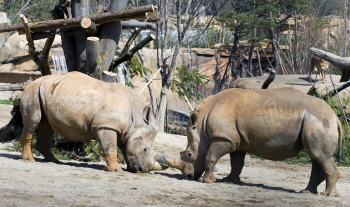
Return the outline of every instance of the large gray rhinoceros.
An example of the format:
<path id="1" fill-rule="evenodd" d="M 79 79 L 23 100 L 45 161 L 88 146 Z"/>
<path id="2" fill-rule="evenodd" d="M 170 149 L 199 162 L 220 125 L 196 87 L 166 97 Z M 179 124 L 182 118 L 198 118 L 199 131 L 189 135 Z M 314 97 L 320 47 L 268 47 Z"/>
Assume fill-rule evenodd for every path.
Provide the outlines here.
<path id="1" fill-rule="evenodd" d="M 232 171 L 224 180 L 238 184 L 241 183 L 239 176 L 244 165 L 244 159 L 247 152 L 266 159 L 275 160 L 282 160 L 296 156 L 303 148 L 310 155 L 312 162 L 312 168 L 311 177 L 307 188 L 301 192 L 317 193 L 317 186 L 326 178 L 326 190 L 321 194 L 326 195 L 337 196 L 336 183 L 340 176 L 333 157 L 339 140 L 341 150 L 342 140 L 341 124 L 334 111 L 322 100 L 290 88 L 281 88 L 279 89 L 258 90 L 236 89 L 229 89 L 207 98 L 192 112 L 187 128 L 188 144 L 186 150 L 180 153 L 181 159 L 165 159 L 171 166 L 181 170 L 188 179 L 198 179 L 203 182 L 215 182 L 214 167 L 220 157 L 230 152 Z"/>
<path id="2" fill-rule="evenodd" d="M 156 122 L 149 106 L 144 106 L 147 102 L 143 96 L 125 85 L 117 83 L 106 83 L 93 78 L 79 72 L 72 72 L 61 75 L 51 75 L 39 78 L 27 86 L 23 92 L 20 102 L 20 107 L 23 119 L 24 128 L 20 138 L 20 142 L 23 148 L 21 159 L 34 161 L 31 146 L 32 136 L 37 128 L 38 130 L 38 136 L 35 148 L 45 157 L 45 161 L 54 162 L 59 162 L 53 155 L 50 147 L 53 134 L 56 132 L 71 141 L 88 142 L 92 140 L 97 140 L 102 147 L 107 165 L 106 171 L 116 171 L 121 172 L 122 170 L 117 161 L 117 157 L 116 146 L 120 148 L 127 162 L 127 167 L 129 171 L 136 172 L 148 172 L 152 170 L 160 170 L 161 166 L 154 160 L 155 154 L 152 147 L 157 131 Z"/>

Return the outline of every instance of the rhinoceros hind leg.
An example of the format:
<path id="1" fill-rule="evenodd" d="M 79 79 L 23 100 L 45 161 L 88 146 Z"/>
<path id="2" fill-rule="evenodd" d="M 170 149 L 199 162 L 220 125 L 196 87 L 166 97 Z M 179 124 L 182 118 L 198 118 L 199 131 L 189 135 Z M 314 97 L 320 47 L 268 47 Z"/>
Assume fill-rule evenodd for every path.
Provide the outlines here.
<path id="1" fill-rule="evenodd" d="M 105 158 L 107 165 L 106 170 L 109 171 L 123 172 L 123 171 L 119 164 L 118 164 L 116 147 L 117 145 L 117 136 L 116 132 L 111 130 L 105 129 L 99 129 L 96 133 L 97 139 L 99 142 L 103 150 Z"/>
<path id="2" fill-rule="evenodd" d="M 214 173 L 214 168 L 218 160 L 225 154 L 233 152 L 235 148 L 232 144 L 224 139 L 214 139 L 212 143 L 211 143 L 208 151 L 206 155 L 205 164 L 205 171 L 204 175 L 200 178 L 199 179 L 200 182 L 209 183 L 215 182 L 216 180 Z"/>
<path id="3" fill-rule="evenodd" d="M 246 152 L 235 151 L 235 152 L 230 153 L 231 163 L 231 172 L 228 176 L 223 179 L 223 182 L 230 182 L 236 184 L 241 184 L 241 181 L 239 176 L 241 173 L 244 165 L 244 161 L 246 153 Z"/>
<path id="4" fill-rule="evenodd" d="M 310 179 L 308 185 L 305 190 L 303 190 L 299 193 L 311 193 L 316 194 L 318 193 L 317 190 L 318 185 L 325 180 L 324 173 L 321 167 L 316 161 L 312 159 L 312 169 Z"/>
<path id="5" fill-rule="evenodd" d="M 25 160 L 31 161 L 35 161 L 32 154 L 31 146 L 32 136 L 34 134 L 29 134 L 25 133 L 25 129 L 24 129 L 20 137 L 20 143 L 22 146 L 22 155 L 21 153 L 20 159 Z"/>
<path id="6" fill-rule="evenodd" d="M 38 127 L 38 136 L 37 141 L 35 147 L 44 157 L 44 161 L 47 162 L 61 163 L 54 157 L 54 156 L 51 150 L 51 145 L 53 137 L 54 132 L 52 128 L 49 124 L 47 120 L 44 120 L 42 124 L 41 122 Z"/>
<path id="7" fill-rule="evenodd" d="M 339 196 L 339 193 L 337 192 L 336 185 L 337 180 L 340 178 L 340 173 L 334 161 L 334 160 L 333 156 L 321 161 L 320 164 L 323 169 L 324 169 L 326 181 L 326 190 L 319 194 L 323 195 L 335 197 Z"/>

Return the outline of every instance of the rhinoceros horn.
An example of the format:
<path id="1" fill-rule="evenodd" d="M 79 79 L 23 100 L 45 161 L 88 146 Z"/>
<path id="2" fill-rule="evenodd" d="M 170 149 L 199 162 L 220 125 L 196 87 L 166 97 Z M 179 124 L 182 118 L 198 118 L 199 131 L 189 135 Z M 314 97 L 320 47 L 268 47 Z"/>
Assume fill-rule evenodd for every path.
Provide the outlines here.
<path id="1" fill-rule="evenodd" d="M 170 159 L 166 157 L 165 158 L 166 162 L 172 167 L 178 169 L 182 171 L 183 165 L 182 161 L 183 163 L 183 161 L 179 159 Z"/>
<path id="2" fill-rule="evenodd" d="M 163 156 L 164 156 L 163 154 L 159 153 L 155 152 L 157 151 L 152 151 L 152 155 L 155 160 L 155 164 L 154 162 L 153 169 L 151 170 L 164 170 L 168 168 L 168 166 L 164 165 L 163 164 L 163 163 L 159 161 L 158 157 Z"/>

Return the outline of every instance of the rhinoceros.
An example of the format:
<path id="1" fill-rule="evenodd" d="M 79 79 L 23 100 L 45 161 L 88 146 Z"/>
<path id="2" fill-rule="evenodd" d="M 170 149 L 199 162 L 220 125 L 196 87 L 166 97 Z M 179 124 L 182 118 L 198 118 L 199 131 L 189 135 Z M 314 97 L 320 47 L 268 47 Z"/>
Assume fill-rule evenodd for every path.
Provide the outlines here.
<path id="1" fill-rule="evenodd" d="M 338 118 L 332 109 L 321 99 L 310 96 L 291 88 L 285 88 L 262 90 L 234 89 L 225 90 L 213 96 L 206 98 L 191 114 L 187 129 L 188 144 L 186 150 L 180 153 L 180 159 L 165 158 L 170 165 L 182 171 L 183 175 L 189 179 L 198 179 L 202 182 L 208 183 L 215 182 L 215 177 L 213 173 L 214 167 L 217 162 L 223 155 L 230 153 L 232 171 L 223 181 L 241 184 L 240 176 L 244 163 L 246 152 L 270 160 L 282 160 L 296 156 L 303 149 L 310 155 L 312 162 L 312 170 L 309 185 L 301 192 L 317 193 L 317 186 L 326 179 L 326 189 L 321 195 L 339 196 L 336 187 L 336 183 L 340 176 L 340 172 L 337 168 L 333 156 L 339 143 L 341 150 L 342 140 L 342 129 Z M 342 151 L 338 150 L 339 156 Z"/>
<path id="2" fill-rule="evenodd" d="M 64 74 L 44 76 L 34 81 L 25 88 L 20 100 L 20 108 L 23 120 L 24 127 L 20 138 L 20 142 L 23 148 L 22 150 L 21 159 L 34 161 L 31 149 L 32 136 L 37 128 L 38 134 L 35 148 L 45 157 L 44 161 L 60 163 L 52 154 L 50 145 L 54 131 L 72 142 L 89 142 L 96 139 L 102 147 L 107 165 L 106 170 L 119 172 L 123 171 L 117 161 L 117 157 L 116 146 L 120 148 L 127 162 L 127 169 L 132 172 L 148 172 L 152 170 L 160 170 L 162 167 L 154 158 L 156 154 L 153 150 L 152 146 L 157 132 L 157 127 L 155 118 L 146 100 L 141 94 L 122 84 L 116 83 L 106 83 L 88 76 L 79 72 L 72 72 Z"/>

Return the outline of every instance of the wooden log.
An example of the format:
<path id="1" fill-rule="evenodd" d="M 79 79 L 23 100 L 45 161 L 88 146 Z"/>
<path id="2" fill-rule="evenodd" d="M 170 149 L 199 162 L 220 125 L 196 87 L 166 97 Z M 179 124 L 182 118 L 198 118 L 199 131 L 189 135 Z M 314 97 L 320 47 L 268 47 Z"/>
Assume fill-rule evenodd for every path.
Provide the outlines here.
<path id="1" fill-rule="evenodd" d="M 116 82 L 117 74 L 112 72 L 107 71 L 103 71 L 102 74 L 102 81 L 107 82 L 113 83 Z"/>
<path id="2" fill-rule="evenodd" d="M 85 17 L 85 18 L 82 19 L 81 24 L 82 28 L 88 33 L 93 36 L 96 36 L 98 33 L 96 25 L 94 22 L 92 22 L 90 18 Z"/>
<path id="3" fill-rule="evenodd" d="M 97 60 L 101 58 L 99 52 L 99 38 L 97 37 L 89 37 L 87 38 L 86 51 L 86 63 L 84 68 L 83 73 L 90 75 L 91 75 L 96 78 L 98 74 L 99 71 L 101 71 L 101 60 Z"/>
<path id="4" fill-rule="evenodd" d="M 131 21 L 124 21 L 120 22 L 122 23 L 122 29 L 131 29 L 138 28 L 154 30 L 156 29 L 156 25 L 152 23 L 146 22 L 140 22 L 133 20 L 129 20 Z"/>
<path id="5" fill-rule="evenodd" d="M 156 22 L 160 20 L 161 16 L 160 14 L 156 12 L 153 12 L 147 15 L 147 20 L 148 18 L 147 22 Z M 141 18 L 137 19 L 139 22 L 144 22 L 145 20 L 145 18 Z"/>
<path id="6" fill-rule="evenodd" d="M 147 12 L 154 12 L 155 9 L 153 5 L 144 5 L 146 6 L 134 7 L 116 11 L 94 14 L 87 17 L 94 20 L 96 24 L 104 24 L 117 21 L 135 19 L 146 18 Z M 41 32 L 49 30 L 64 28 L 80 27 L 80 23 L 83 17 L 75 17 L 77 18 L 60 19 L 30 23 L 29 26 L 31 29 L 32 33 Z M 25 33 L 23 25 L 19 24 L 14 24 L 16 25 L 11 25 L 0 27 L 0 33 L 14 31 L 18 31 L 20 35 Z"/>
<path id="7" fill-rule="evenodd" d="M 104 24 L 100 26 L 100 31 L 101 31 L 99 36 L 100 40 L 100 52 L 102 60 L 102 67 L 104 67 L 106 71 L 107 70 L 109 69 L 117 48 L 121 32 L 121 22 L 119 21 L 114 21 L 107 24 Z M 109 7 L 107 9 L 108 12 L 114 12 L 123 9 L 125 8 L 127 4 L 127 0 L 111 0 L 110 3 Z M 95 23 L 100 24 L 96 20 L 95 18 Z M 151 9 L 151 10 L 155 10 L 154 9 L 153 5 Z M 119 19 L 122 20 L 126 20 L 124 19 Z"/>
<path id="8" fill-rule="evenodd" d="M 311 46 L 310 51 L 311 53 L 316 56 L 325 60 L 329 62 L 335 66 L 340 70 L 342 71 L 340 82 L 345 82 L 349 81 L 350 77 L 350 57 L 341 57 L 329 52 L 312 47 Z"/>
<path id="9" fill-rule="evenodd" d="M 276 74 L 274 69 L 272 69 L 269 76 L 268 77 L 263 84 L 261 88 L 262 89 L 267 89 L 270 84 L 275 78 L 275 74 Z"/>
<path id="10" fill-rule="evenodd" d="M 114 64 L 115 67 L 119 65 L 121 63 L 125 61 L 130 60 L 137 51 L 141 49 L 149 42 L 155 39 L 155 36 L 152 34 L 150 35 L 140 42 L 134 47 L 129 51 L 117 59 Z M 110 67 L 110 71 L 112 70 Z"/>

